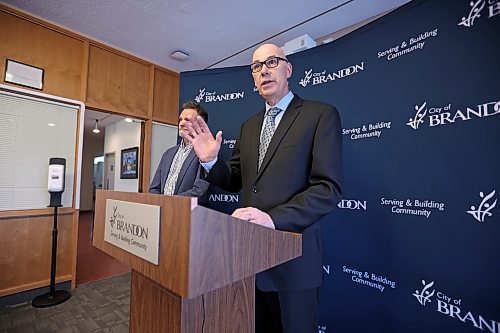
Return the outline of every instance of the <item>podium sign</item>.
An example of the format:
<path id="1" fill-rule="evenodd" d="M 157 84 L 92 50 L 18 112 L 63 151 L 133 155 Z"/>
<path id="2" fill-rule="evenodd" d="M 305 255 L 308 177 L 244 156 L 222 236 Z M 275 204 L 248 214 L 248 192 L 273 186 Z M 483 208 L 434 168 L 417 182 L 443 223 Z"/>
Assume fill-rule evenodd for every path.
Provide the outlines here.
<path id="1" fill-rule="evenodd" d="M 126 251 L 152 263 L 158 266 L 159 247 L 160 206 L 151 205 L 117 200 L 107 199 L 106 204 L 104 236 L 105 241 Z"/>

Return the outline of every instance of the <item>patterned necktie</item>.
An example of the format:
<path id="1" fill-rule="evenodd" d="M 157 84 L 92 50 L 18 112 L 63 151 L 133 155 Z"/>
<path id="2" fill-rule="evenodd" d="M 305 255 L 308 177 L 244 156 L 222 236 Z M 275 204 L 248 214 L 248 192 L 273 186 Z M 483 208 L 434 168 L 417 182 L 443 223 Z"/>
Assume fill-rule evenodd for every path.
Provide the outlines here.
<path id="1" fill-rule="evenodd" d="M 264 128 L 261 135 L 260 140 L 259 153 L 258 170 L 260 170 L 261 165 L 275 130 L 275 118 L 281 110 L 277 107 L 273 107 L 266 111 Z"/>

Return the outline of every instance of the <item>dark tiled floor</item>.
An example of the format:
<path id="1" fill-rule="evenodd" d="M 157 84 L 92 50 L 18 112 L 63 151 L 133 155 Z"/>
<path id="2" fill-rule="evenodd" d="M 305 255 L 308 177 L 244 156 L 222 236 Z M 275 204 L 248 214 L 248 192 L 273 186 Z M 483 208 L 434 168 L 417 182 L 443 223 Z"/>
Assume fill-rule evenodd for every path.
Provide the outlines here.
<path id="1" fill-rule="evenodd" d="M 92 227 L 93 219 L 92 212 L 80 212 L 78 241 L 77 264 L 77 289 L 71 291 L 72 297 L 65 303 L 48 308 L 32 308 L 31 301 L 12 306 L 0 307 L 0 333 L 15 332 L 23 333 L 56 332 L 60 333 L 79 332 L 128 332 L 129 318 L 130 283 L 130 268 L 92 246 Z M 18 297 L 24 300 L 28 298 Z"/>
<path id="2" fill-rule="evenodd" d="M 79 285 L 76 290 L 71 291 L 72 297 L 63 304 L 47 308 L 33 308 L 29 302 L 12 307 L 0 308 L 0 332 L 32 333 L 53 332 L 63 333 L 76 332 L 107 332 L 120 333 L 129 331 L 130 287 L 130 273 L 119 276 Z"/>

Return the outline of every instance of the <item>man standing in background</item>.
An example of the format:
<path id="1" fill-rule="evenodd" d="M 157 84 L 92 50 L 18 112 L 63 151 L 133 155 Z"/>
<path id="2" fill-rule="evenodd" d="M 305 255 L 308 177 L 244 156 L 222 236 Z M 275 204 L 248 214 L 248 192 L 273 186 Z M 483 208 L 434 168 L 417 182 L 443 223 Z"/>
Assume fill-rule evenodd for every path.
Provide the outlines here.
<path id="1" fill-rule="evenodd" d="M 342 142 L 340 117 L 335 107 L 318 101 L 303 100 L 289 90 L 288 81 L 292 73 L 292 65 L 278 46 L 266 43 L 255 50 L 250 67 L 255 85 L 266 102 L 265 108 L 245 122 L 242 126 L 230 159 L 225 165 L 217 156 L 221 146 L 222 132 L 218 132 L 215 138 L 201 117 L 191 118 L 187 125 L 188 130 L 181 133 L 184 139 L 191 143 L 207 173 L 206 180 L 228 191 L 242 191 L 242 208 L 236 209 L 232 216 L 274 229 L 302 233 L 302 256 L 260 273 L 256 276 L 256 332 L 317 333 L 317 317 L 319 289 L 323 280 L 320 220 L 334 209 L 341 196 L 342 170 Z"/>
<path id="2" fill-rule="evenodd" d="M 206 205 L 208 201 L 207 191 L 210 183 L 200 178 L 200 166 L 199 161 L 190 143 L 183 138 L 180 144 L 165 151 L 158 166 L 150 186 L 149 192 L 158 194 L 173 195 L 197 197 L 199 205 Z M 205 110 L 199 103 L 193 101 L 189 101 L 183 104 L 178 124 L 179 136 L 182 137 L 182 133 L 187 131 L 186 127 L 186 123 L 190 117 L 195 117 L 199 116 L 206 122 L 208 122 L 208 114 Z"/>

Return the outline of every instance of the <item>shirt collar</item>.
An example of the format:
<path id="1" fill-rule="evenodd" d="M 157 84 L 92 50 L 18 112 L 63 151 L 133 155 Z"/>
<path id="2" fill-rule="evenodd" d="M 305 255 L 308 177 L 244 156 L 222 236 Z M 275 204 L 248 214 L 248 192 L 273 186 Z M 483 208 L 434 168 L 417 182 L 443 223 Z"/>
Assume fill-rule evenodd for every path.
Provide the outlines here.
<path id="1" fill-rule="evenodd" d="M 185 144 L 184 140 L 181 140 L 180 148 L 183 149 L 185 149 L 189 147 L 192 147 L 192 144 L 191 143 Z"/>
<path id="2" fill-rule="evenodd" d="M 273 106 L 276 107 L 283 111 L 287 109 L 287 108 L 291 102 L 294 96 L 292 92 L 290 90 L 287 95 L 286 95 Z M 272 107 L 267 102 L 265 103 L 266 111 L 267 111 Z"/>

